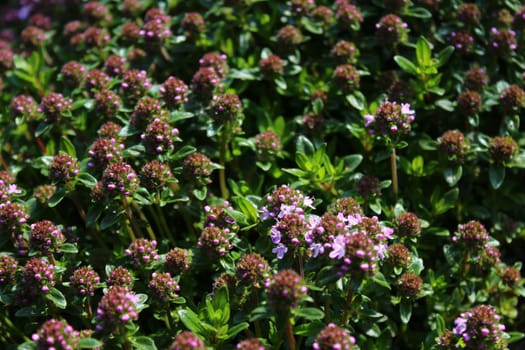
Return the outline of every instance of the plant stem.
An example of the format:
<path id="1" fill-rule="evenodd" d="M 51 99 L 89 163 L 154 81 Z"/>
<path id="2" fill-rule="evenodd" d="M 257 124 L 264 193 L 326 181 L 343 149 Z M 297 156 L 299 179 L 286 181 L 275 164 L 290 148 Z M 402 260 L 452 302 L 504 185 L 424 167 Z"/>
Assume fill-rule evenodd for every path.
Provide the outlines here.
<path id="1" fill-rule="evenodd" d="M 227 146 L 226 138 L 222 132 L 220 139 L 220 160 L 219 160 L 221 167 L 221 169 L 219 169 L 219 180 L 221 192 L 221 194 L 224 199 L 228 199 L 229 195 L 229 191 L 227 187 L 226 180 L 225 166 Z"/>
<path id="2" fill-rule="evenodd" d="M 290 350 L 295 350 L 296 346 L 295 338 L 293 334 L 293 331 L 289 316 L 288 318 L 287 316 L 285 323 L 285 330 L 286 336 Z"/>
<path id="3" fill-rule="evenodd" d="M 160 220 L 161 226 L 163 231 L 172 244 L 175 244 L 174 235 L 173 237 L 172 230 L 175 231 L 175 229 L 169 227 L 163 213 L 161 208 L 158 204 L 154 204 L 155 206 L 156 211 Z"/>
<path id="4" fill-rule="evenodd" d="M 143 236 L 142 232 L 135 219 L 133 216 L 130 206 L 129 207 L 128 197 L 124 196 L 122 199 L 122 201 L 127 217 L 127 221 L 128 233 L 130 234 L 130 238 L 131 238 L 133 242 L 136 238 L 136 236 L 143 237 Z"/>
<path id="5" fill-rule="evenodd" d="M 346 303 L 346 305 L 342 320 L 342 324 L 345 325 L 348 323 L 350 316 L 350 306 L 351 306 L 354 295 L 354 292 L 351 286 L 349 286 L 348 289 Z"/>
<path id="6" fill-rule="evenodd" d="M 130 202 L 133 208 L 138 214 L 140 218 L 146 225 L 146 230 L 151 240 L 156 240 L 156 238 L 155 234 L 152 229 L 151 226 L 144 213 L 138 204 L 132 199 L 131 198 Z"/>
<path id="7" fill-rule="evenodd" d="M 393 189 L 394 197 L 396 202 L 397 202 L 399 191 L 398 187 L 397 166 L 397 161 L 395 147 L 392 147 L 391 153 L 390 156 L 391 174 Z"/>

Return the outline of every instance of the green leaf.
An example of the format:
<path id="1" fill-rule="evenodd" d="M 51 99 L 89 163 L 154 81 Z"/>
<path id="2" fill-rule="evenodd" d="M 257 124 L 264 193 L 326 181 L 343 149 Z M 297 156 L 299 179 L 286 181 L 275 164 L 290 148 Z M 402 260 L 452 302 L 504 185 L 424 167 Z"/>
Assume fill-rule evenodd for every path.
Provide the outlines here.
<path id="1" fill-rule="evenodd" d="M 84 185 L 88 188 L 92 188 L 96 185 L 97 181 L 97 180 L 95 177 L 88 173 L 84 172 L 79 172 L 77 175 L 76 180 Z"/>
<path id="2" fill-rule="evenodd" d="M 509 337 L 507 340 L 509 344 L 512 343 L 513 343 L 522 339 L 525 337 L 525 333 L 521 332 L 513 331 L 509 332 L 506 333 L 510 336 Z"/>
<path id="3" fill-rule="evenodd" d="M 79 340 L 78 347 L 81 349 L 89 349 L 98 348 L 103 346 L 103 343 L 100 341 L 96 339 L 92 338 L 82 338 Z"/>
<path id="4" fill-rule="evenodd" d="M 241 69 L 243 70 L 232 69 L 229 74 L 229 77 L 233 79 L 244 80 L 255 80 L 258 78 L 253 74 L 253 70 L 249 69 Z"/>
<path id="5" fill-rule="evenodd" d="M 93 205 L 89 206 L 88 211 L 86 217 L 86 227 L 90 227 L 96 223 L 102 213 L 103 209 L 104 208 L 100 205 Z"/>
<path id="6" fill-rule="evenodd" d="M 431 198 L 431 202 L 434 208 L 434 215 L 440 215 L 444 213 L 450 209 L 454 207 L 459 195 L 459 188 L 455 188 L 445 193 L 443 196 L 440 196 L 438 188 L 432 195 Z"/>
<path id="7" fill-rule="evenodd" d="M 304 324 L 300 324 L 300 325 L 294 327 L 294 334 L 302 336 L 310 337 L 314 337 L 326 326 L 323 322 L 317 321 L 312 321 L 314 322 L 309 322 Z"/>
<path id="8" fill-rule="evenodd" d="M 411 17 L 419 18 L 423 19 L 427 19 L 432 17 L 432 13 L 426 9 L 422 7 L 414 7 L 407 9 L 404 14 L 405 15 Z"/>
<path id="9" fill-rule="evenodd" d="M 30 306 L 19 309 L 15 312 L 15 316 L 18 317 L 28 317 L 43 316 L 45 313 L 43 309 L 38 307 L 34 305 Z"/>
<path id="10" fill-rule="evenodd" d="M 104 230 L 116 224 L 119 220 L 120 213 L 109 213 L 103 218 L 100 224 L 100 229 Z"/>
<path id="11" fill-rule="evenodd" d="M 18 345 L 17 350 L 37 350 L 36 343 L 31 341 L 32 342 L 26 342 L 22 344 Z"/>
<path id="12" fill-rule="evenodd" d="M 301 153 L 305 155 L 306 156 L 312 156 L 315 152 L 315 148 L 311 141 L 306 137 L 302 135 L 300 135 L 297 140 L 296 145 L 296 156 L 297 158 L 297 153 Z"/>
<path id="13" fill-rule="evenodd" d="M 444 318 L 439 314 L 435 314 L 435 326 L 437 334 L 442 334 L 442 333 L 446 328 L 446 324 Z"/>
<path id="14" fill-rule="evenodd" d="M 169 122 L 172 123 L 178 122 L 178 121 L 186 119 L 193 118 L 195 115 L 193 113 L 182 111 L 174 111 L 170 113 L 170 115 Z"/>
<path id="15" fill-rule="evenodd" d="M 355 170 L 361 163 L 363 159 L 363 156 L 359 154 L 354 154 L 346 156 L 343 159 L 345 163 L 346 167 L 346 171 L 351 172 Z"/>
<path id="16" fill-rule="evenodd" d="M 295 168 L 284 168 L 283 171 L 300 178 L 306 178 L 308 174 L 308 172 Z"/>
<path id="17" fill-rule="evenodd" d="M 435 68 L 438 68 L 442 66 L 447 62 L 454 51 L 455 50 L 453 46 L 447 46 L 438 53 L 436 57 L 436 61 Z"/>
<path id="18" fill-rule="evenodd" d="M 240 332 L 248 328 L 249 327 L 249 323 L 245 322 L 242 322 L 228 329 L 228 331 L 226 335 L 225 340 L 230 339 L 234 337 Z"/>
<path id="19" fill-rule="evenodd" d="M 503 184 L 505 177 L 505 172 L 506 174 L 505 168 L 501 165 L 496 165 L 492 164 L 489 168 L 489 178 L 491 185 L 493 189 L 497 189 Z"/>
<path id="20" fill-rule="evenodd" d="M 53 124 L 48 124 L 44 122 L 40 122 L 37 127 L 35 131 L 35 136 L 38 137 L 42 136 L 42 135 L 50 130 L 53 126 Z"/>
<path id="21" fill-rule="evenodd" d="M 203 326 L 203 321 L 200 320 L 197 314 L 190 309 L 181 309 L 183 310 L 178 310 L 177 313 L 180 319 L 185 326 L 190 330 L 195 333 L 202 336 L 205 330 Z"/>
<path id="22" fill-rule="evenodd" d="M 74 254 L 78 253 L 78 249 L 76 245 L 72 243 L 65 243 L 60 246 L 59 251 L 63 253 L 67 253 Z"/>
<path id="23" fill-rule="evenodd" d="M 196 198 L 200 201 L 202 201 L 206 198 L 207 194 L 207 187 L 205 186 L 201 187 L 198 187 L 194 188 L 192 192 L 195 197 Z"/>
<path id="24" fill-rule="evenodd" d="M 453 165 L 455 166 L 448 167 L 444 169 L 443 174 L 445 180 L 450 187 L 454 186 L 458 183 L 462 176 L 462 166 L 460 165 Z"/>
<path id="25" fill-rule="evenodd" d="M 449 112 L 453 112 L 455 108 L 455 103 L 447 99 L 440 99 L 434 102 L 434 104 L 438 107 L 444 110 Z"/>
<path id="26" fill-rule="evenodd" d="M 418 73 L 416 65 L 406 58 L 402 56 L 396 55 L 395 57 L 394 55 L 394 60 L 402 70 L 410 74 L 415 75 Z"/>
<path id="27" fill-rule="evenodd" d="M 294 314 L 296 317 L 300 317 L 310 321 L 320 320 L 324 318 L 324 312 L 321 310 L 317 308 L 311 307 L 302 307 L 304 308 L 299 308 L 295 310 L 294 309 Z"/>
<path id="28" fill-rule="evenodd" d="M 181 148 L 174 154 L 170 156 L 170 160 L 176 160 L 184 158 L 193 153 L 196 151 L 196 148 L 192 146 L 188 145 L 186 145 Z"/>
<path id="29" fill-rule="evenodd" d="M 346 99 L 349 104 L 353 107 L 359 111 L 363 111 L 365 108 L 366 103 L 366 99 L 364 95 L 359 91 L 355 91 L 355 92 L 351 94 L 346 96 Z"/>
<path id="30" fill-rule="evenodd" d="M 142 336 L 139 336 L 131 338 L 131 342 L 134 348 L 138 350 L 157 350 L 157 348 L 154 341 L 150 337 Z"/>
<path id="31" fill-rule="evenodd" d="M 431 55 L 431 48 L 429 42 L 422 36 L 420 36 L 416 44 L 416 58 L 417 62 L 420 67 L 428 67 L 432 65 L 433 63 Z"/>
<path id="32" fill-rule="evenodd" d="M 50 287 L 50 288 L 49 292 L 45 293 L 45 298 L 52 302 L 57 308 L 61 309 L 65 309 L 67 305 L 67 302 L 65 297 L 62 293 L 61 291 L 54 287 Z"/>
<path id="33" fill-rule="evenodd" d="M 47 205 L 52 208 L 56 206 L 62 201 L 66 194 L 64 188 L 61 188 L 53 194 L 49 200 L 48 199 Z"/>
<path id="34" fill-rule="evenodd" d="M 409 322 L 412 314 L 412 304 L 410 301 L 404 300 L 399 304 L 400 310 L 400 318 L 403 323 L 406 324 Z"/>
<path id="35" fill-rule="evenodd" d="M 384 275 L 380 272 L 376 272 L 372 278 L 372 279 L 376 284 L 381 286 L 389 290 L 391 290 L 391 286 L 390 285 L 386 280 Z"/>
<path id="36" fill-rule="evenodd" d="M 244 215 L 246 216 L 248 223 L 253 223 L 257 222 L 259 216 L 257 207 L 249 200 L 244 197 L 237 197 L 236 199 L 235 197 L 235 202 Z"/>

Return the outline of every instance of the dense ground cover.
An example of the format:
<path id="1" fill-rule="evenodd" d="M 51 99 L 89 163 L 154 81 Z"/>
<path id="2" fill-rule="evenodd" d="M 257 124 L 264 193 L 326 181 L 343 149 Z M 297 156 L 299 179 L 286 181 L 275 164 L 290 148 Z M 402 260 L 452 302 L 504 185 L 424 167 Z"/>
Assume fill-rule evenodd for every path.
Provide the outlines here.
<path id="1" fill-rule="evenodd" d="M 24 0 L 1 5 L 0 16 L 0 345 L 6 349 L 65 349 L 88 348 L 121 349 L 503 349 L 520 345 L 525 325 L 520 257 L 524 248 L 524 193 L 525 139 L 520 122 L 524 99 L 525 8 L 517 0 L 464 2 L 448 0 L 328 1 L 317 0 L 117 1 Z"/>

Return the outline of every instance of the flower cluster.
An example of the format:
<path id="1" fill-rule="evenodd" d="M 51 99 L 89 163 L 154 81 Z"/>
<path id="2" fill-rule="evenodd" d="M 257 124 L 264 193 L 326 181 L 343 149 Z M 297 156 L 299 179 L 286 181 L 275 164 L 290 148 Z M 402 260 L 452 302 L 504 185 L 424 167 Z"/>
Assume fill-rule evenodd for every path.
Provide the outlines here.
<path id="1" fill-rule="evenodd" d="M 145 132 L 140 136 L 142 141 L 144 144 L 147 152 L 155 154 L 159 154 L 166 153 L 174 149 L 174 145 L 173 144 L 176 138 L 179 133 L 178 129 L 172 127 L 167 123 L 156 117 L 146 128 Z"/>
<path id="2" fill-rule="evenodd" d="M 121 161 L 123 159 L 122 152 L 124 145 L 117 142 L 116 138 L 100 138 L 95 140 L 89 149 L 88 154 L 91 158 L 89 164 L 88 162 L 88 167 L 93 168 L 100 171 L 104 170 L 109 164 Z"/>
<path id="3" fill-rule="evenodd" d="M 180 288 L 178 284 L 175 279 L 171 276 L 169 272 L 161 273 L 154 272 L 148 286 L 154 295 L 160 302 L 165 303 L 172 301 L 178 298 L 177 292 Z"/>
<path id="4" fill-rule="evenodd" d="M 227 228 L 222 228 L 215 226 L 207 226 L 202 230 L 201 234 L 197 243 L 198 246 L 206 251 L 211 258 L 216 258 L 224 255 L 233 248 L 233 247 L 230 241 L 230 230 Z"/>
<path id="5" fill-rule="evenodd" d="M 282 76 L 284 72 L 284 65 L 285 61 L 278 56 L 273 54 L 259 60 L 258 65 L 261 72 L 263 76 L 267 79 L 271 79 L 277 77 Z"/>
<path id="6" fill-rule="evenodd" d="M 364 116 L 365 120 L 365 126 L 367 127 L 370 134 L 374 134 L 394 137 L 400 134 L 405 134 L 409 132 L 411 128 L 411 123 L 415 120 L 414 111 L 408 103 L 397 104 L 396 102 L 384 101 L 379 107 L 373 116 L 369 114 Z"/>
<path id="7" fill-rule="evenodd" d="M 126 59 L 117 55 L 110 55 L 104 62 L 104 70 L 106 74 L 112 77 L 120 77 L 127 69 L 127 64 Z"/>
<path id="8" fill-rule="evenodd" d="M 511 161 L 517 152 L 518 150 L 518 145 L 516 141 L 512 137 L 508 136 L 496 136 L 490 140 L 489 145 L 488 151 L 492 158 L 496 163 L 505 163 Z"/>
<path id="9" fill-rule="evenodd" d="M 110 333 L 139 318 L 137 309 L 138 297 L 126 287 L 116 285 L 109 288 L 106 294 L 102 298 L 98 304 L 96 315 L 97 325 L 96 330 L 101 332 Z"/>
<path id="10" fill-rule="evenodd" d="M 242 283 L 250 287 L 260 288 L 265 284 L 263 283 L 269 275 L 270 271 L 270 267 L 268 263 L 260 254 L 256 253 L 250 253 L 243 256 L 237 261 L 236 268 L 236 278 Z"/>
<path id="11" fill-rule="evenodd" d="M 400 43 L 405 42 L 407 39 L 408 26 L 407 23 L 403 22 L 401 18 L 393 14 L 388 14 L 381 18 L 376 25 L 376 34 L 378 42 L 383 45 L 396 45 Z"/>
<path id="12" fill-rule="evenodd" d="M 487 74 L 485 69 L 478 67 L 474 67 L 465 72 L 464 83 L 465 87 L 469 90 L 481 92 L 489 83 L 489 78 Z"/>
<path id="13" fill-rule="evenodd" d="M 395 243 L 388 247 L 386 261 L 394 267 L 406 268 L 410 265 L 411 261 L 411 257 L 410 252 L 406 246 L 401 243 Z"/>
<path id="14" fill-rule="evenodd" d="M 188 93 L 189 89 L 187 85 L 182 80 L 172 76 L 170 76 L 162 85 L 159 90 L 163 97 L 165 103 L 168 108 L 177 108 L 181 106 L 188 101 Z"/>
<path id="15" fill-rule="evenodd" d="M 480 305 L 462 313 L 454 321 L 455 326 L 452 333 L 448 332 L 440 337 L 438 343 L 438 347 L 442 349 L 450 349 L 461 346 L 468 349 L 493 349 L 498 350 L 507 348 L 507 344 L 504 331 L 506 327 L 500 321 L 500 317 L 496 312 L 493 306 L 489 305 Z"/>
<path id="16" fill-rule="evenodd" d="M 31 96 L 25 95 L 18 95 L 11 100 L 10 107 L 10 112 L 13 117 L 22 117 L 29 121 L 35 120 L 37 117 L 38 106 L 35 101 Z"/>
<path id="17" fill-rule="evenodd" d="M 354 43 L 343 40 L 339 40 L 334 46 L 331 51 L 332 57 L 333 55 L 338 63 L 343 64 L 355 64 L 359 56 L 359 50 Z"/>
<path id="18" fill-rule="evenodd" d="M 43 114 L 46 118 L 46 122 L 52 122 L 57 120 L 67 112 L 71 110 L 72 106 L 72 100 L 68 98 L 65 98 L 62 94 L 53 92 L 43 97 L 39 106 L 38 111 Z"/>
<path id="19" fill-rule="evenodd" d="M 170 350 L 205 350 L 207 349 L 205 344 L 198 336 L 193 333 L 189 331 L 185 331 L 175 336 L 174 340 L 169 349 Z"/>
<path id="20" fill-rule="evenodd" d="M 292 25 L 286 25 L 279 30 L 276 37 L 278 42 L 281 49 L 287 52 L 292 48 L 294 48 L 303 42 L 303 35 L 300 30 L 296 27 Z"/>
<path id="21" fill-rule="evenodd" d="M 466 223 L 458 225 L 458 234 L 452 237 L 453 242 L 462 243 L 469 249 L 476 251 L 480 250 L 485 246 L 489 239 L 489 235 L 485 227 L 478 221 L 472 220 Z"/>
<path id="22" fill-rule="evenodd" d="M 165 266 L 168 271 L 174 275 L 178 275 L 184 272 L 188 271 L 191 266 L 192 260 L 192 256 L 191 251 L 181 248 L 172 248 L 166 255 L 165 262 Z"/>
<path id="23" fill-rule="evenodd" d="M 136 173 L 130 165 L 124 162 L 116 162 L 108 165 L 104 171 L 102 177 L 102 183 L 107 192 L 107 196 L 116 196 L 121 194 L 128 196 L 137 191 L 139 184 L 139 180 Z"/>
<path id="24" fill-rule="evenodd" d="M 459 6 L 457 12 L 457 18 L 467 26 L 475 26 L 479 24 L 481 20 L 482 15 L 480 10 L 478 6 L 474 3 L 464 3 Z"/>
<path id="25" fill-rule="evenodd" d="M 516 37 L 516 33 L 512 30 L 506 29 L 497 29 L 493 27 L 491 30 L 491 34 L 488 45 L 495 54 L 501 58 L 506 59 L 511 56 L 512 53 L 517 50 L 518 46 Z"/>
<path id="26" fill-rule="evenodd" d="M 95 68 L 89 71 L 86 76 L 84 84 L 87 89 L 97 91 L 95 90 L 100 90 L 108 88 L 111 80 L 111 78 L 103 71 Z"/>
<path id="27" fill-rule="evenodd" d="M 204 101 L 209 101 L 212 97 L 214 92 L 221 87 L 221 80 L 218 74 L 213 68 L 209 67 L 201 67 L 194 75 L 192 79 L 192 90 L 196 97 Z"/>
<path id="28" fill-rule="evenodd" d="M 364 19 L 362 14 L 359 8 L 352 4 L 347 0 L 339 0 L 335 2 L 337 7 L 336 14 L 337 23 L 344 28 L 350 28 L 354 29 L 361 23 L 362 23 Z"/>
<path id="29" fill-rule="evenodd" d="M 4 287 L 5 285 L 9 285 L 13 283 L 15 279 L 15 273 L 18 267 L 18 263 L 16 259 L 9 255 L 0 255 L 0 288 Z"/>
<path id="30" fill-rule="evenodd" d="M 134 279 L 131 271 L 123 267 L 116 267 L 111 271 L 107 277 L 106 282 L 109 286 L 118 286 L 125 287 L 131 290 L 134 285 Z"/>
<path id="31" fill-rule="evenodd" d="M 264 350 L 266 349 L 264 345 L 256 338 L 249 338 L 251 339 L 247 339 L 243 340 L 236 345 L 235 349 L 240 350 Z"/>
<path id="32" fill-rule="evenodd" d="M 315 350 L 331 350 L 335 349 L 342 350 L 351 350 L 356 342 L 355 338 L 349 334 L 347 330 L 333 323 L 329 323 L 328 325 L 319 332 L 315 338 L 312 348 Z"/>
<path id="33" fill-rule="evenodd" d="M 227 61 L 227 55 L 214 52 L 209 52 L 199 59 L 199 66 L 202 68 L 206 67 L 213 68 L 220 78 L 225 78 L 229 71 L 229 67 Z"/>
<path id="34" fill-rule="evenodd" d="M 149 124 L 156 118 L 164 119 L 164 114 L 161 105 L 159 101 L 153 98 L 147 96 L 142 98 L 135 104 L 134 109 L 130 117 L 130 124 L 140 129 L 145 128 Z"/>
<path id="35" fill-rule="evenodd" d="M 225 201 L 220 204 L 209 206 L 208 205 L 203 208 L 206 214 L 204 225 L 204 227 L 211 226 L 216 226 L 222 228 L 226 228 L 230 230 L 230 232 L 234 232 L 238 231 L 239 227 L 235 219 L 232 218 L 227 212 L 227 210 L 232 210 L 234 209 L 228 201 Z"/>
<path id="36" fill-rule="evenodd" d="M 173 175 L 168 164 L 161 162 L 157 160 L 153 160 L 145 164 L 140 171 L 139 176 L 141 185 L 145 187 L 148 191 L 153 192 L 162 190 L 167 183 L 173 179 Z"/>
<path id="37" fill-rule="evenodd" d="M 69 61 L 62 66 L 61 70 L 62 82 L 67 86 L 75 88 L 80 86 L 83 82 L 85 78 L 86 74 L 86 70 L 85 66 L 78 62 L 74 61 Z"/>
<path id="38" fill-rule="evenodd" d="M 525 91 L 517 85 L 511 85 L 505 89 L 500 93 L 499 97 L 499 101 L 502 107 L 505 112 L 510 112 L 519 110 L 521 108 L 525 107 Z"/>
<path id="39" fill-rule="evenodd" d="M 49 292 L 51 288 L 55 285 L 55 266 L 43 258 L 32 257 L 28 260 L 23 267 L 21 272 L 21 276 L 18 282 L 17 291 L 17 302 L 22 305 L 26 305 L 31 303 L 36 299 Z"/>
<path id="40" fill-rule="evenodd" d="M 418 218 L 414 213 L 408 212 L 404 212 L 396 217 L 393 222 L 394 227 L 395 229 L 395 233 L 400 237 L 407 237 L 412 238 L 419 237 L 421 233 L 421 226 L 420 222 Z"/>
<path id="41" fill-rule="evenodd" d="M 102 89 L 102 90 L 95 92 L 95 106 L 98 111 L 107 118 L 111 118 L 115 116 L 120 107 L 122 102 L 119 96 L 110 90 L 106 89 Z"/>
<path id="42" fill-rule="evenodd" d="M 287 312 L 291 309 L 296 308 L 298 303 L 306 296 L 307 288 L 303 279 L 293 270 L 286 269 L 278 272 L 265 282 L 265 286 L 267 290 L 269 304 L 278 312 Z"/>
<path id="43" fill-rule="evenodd" d="M 455 31 L 450 34 L 448 41 L 458 52 L 466 54 L 471 52 L 474 47 L 474 37 L 467 32 L 463 31 Z"/>
<path id="44" fill-rule="evenodd" d="M 474 91 L 464 91 L 458 95 L 457 99 L 457 103 L 459 112 L 468 116 L 481 112 L 482 100 L 481 96 L 478 92 Z"/>
<path id="45" fill-rule="evenodd" d="M 71 156 L 66 154 L 60 154 L 53 157 L 52 161 L 49 167 L 49 178 L 54 181 L 61 182 L 69 182 L 74 180 L 80 169 L 80 167 L 77 160 Z"/>
<path id="46" fill-rule="evenodd" d="M 260 133 L 255 136 L 254 141 L 257 157 L 261 162 L 272 161 L 281 151 L 281 140 L 279 136 L 274 132 L 268 129 L 267 131 Z"/>
<path id="47" fill-rule="evenodd" d="M 184 161 L 182 170 L 185 177 L 190 181 L 200 186 L 204 186 L 212 182 L 210 176 L 214 168 L 213 164 L 209 158 L 205 155 L 199 152 L 194 152 L 187 157 Z"/>
<path id="48" fill-rule="evenodd" d="M 437 140 L 437 144 L 439 152 L 445 155 L 450 162 L 458 164 L 461 164 L 470 148 L 470 146 L 466 140 L 462 132 L 458 130 L 448 130 Z"/>
<path id="49" fill-rule="evenodd" d="M 78 292 L 80 296 L 94 296 L 94 290 L 100 287 L 100 277 L 96 271 L 91 267 L 87 266 L 83 266 L 75 270 L 71 276 L 70 279 L 71 286 Z"/>
<path id="50" fill-rule="evenodd" d="M 156 249 L 157 243 L 155 240 L 151 240 L 140 238 L 132 242 L 129 246 L 125 251 L 125 254 L 131 259 L 132 265 L 136 268 L 145 268 L 149 267 L 156 261 L 160 258 Z"/>
<path id="51" fill-rule="evenodd" d="M 48 220 L 44 220 L 36 222 L 30 225 L 30 236 L 29 240 L 30 248 L 35 251 L 38 251 L 44 255 L 50 255 L 58 251 L 63 243 L 65 243 L 66 239 L 60 228 L 52 222 Z"/>
<path id="52" fill-rule="evenodd" d="M 76 330 L 64 320 L 60 320 L 52 318 L 42 324 L 37 332 L 33 334 L 31 338 L 35 343 L 37 349 L 57 349 L 72 350 L 77 349 L 80 338 L 80 333 Z"/>
<path id="53" fill-rule="evenodd" d="M 416 298 L 421 292 L 423 288 L 423 281 L 420 276 L 410 272 L 405 272 L 399 278 L 396 283 L 399 294 L 404 297 L 410 299 Z"/>
<path id="54" fill-rule="evenodd" d="M 201 14 L 196 12 L 190 12 L 185 14 L 181 23 L 182 30 L 184 30 L 185 36 L 191 39 L 195 39 L 199 37 L 204 32 L 206 28 L 206 24 Z"/>
<path id="55" fill-rule="evenodd" d="M 146 91 L 151 87 L 151 83 L 147 75 L 147 71 L 141 70 L 132 69 L 125 72 L 122 79 L 121 86 L 122 91 L 128 100 L 132 101 L 136 101 L 146 94 Z"/>
<path id="56" fill-rule="evenodd" d="M 353 66 L 349 64 L 345 64 L 343 65 L 337 66 L 332 75 L 332 79 L 337 87 L 339 89 L 345 94 L 349 94 L 360 88 L 359 87 L 360 83 L 360 78 L 358 70 Z"/>
<path id="57" fill-rule="evenodd" d="M 236 94 L 226 93 L 227 94 L 214 95 L 210 105 L 210 113 L 213 119 L 217 124 L 222 125 L 229 124 L 234 125 L 238 125 L 242 116 L 242 104 L 239 98 Z"/>

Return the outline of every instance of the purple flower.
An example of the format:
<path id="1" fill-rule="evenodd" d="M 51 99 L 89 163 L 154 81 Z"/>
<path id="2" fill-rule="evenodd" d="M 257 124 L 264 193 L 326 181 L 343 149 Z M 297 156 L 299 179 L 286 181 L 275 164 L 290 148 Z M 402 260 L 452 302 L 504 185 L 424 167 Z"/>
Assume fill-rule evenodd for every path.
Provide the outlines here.
<path id="1" fill-rule="evenodd" d="M 340 259 L 344 257 L 346 251 L 345 250 L 345 238 L 343 235 L 339 235 L 337 236 L 336 236 L 332 244 L 332 252 L 330 252 L 329 257 L 333 259 Z"/>
<path id="2" fill-rule="evenodd" d="M 279 230 L 275 227 L 272 227 L 271 230 L 271 238 L 273 243 L 275 244 L 279 244 L 281 240 L 281 234 Z"/>
<path id="3" fill-rule="evenodd" d="M 284 255 L 287 253 L 288 249 L 284 244 L 280 243 L 278 243 L 278 245 L 274 248 L 272 249 L 272 253 L 274 253 L 277 255 L 277 259 L 283 259 Z"/>

